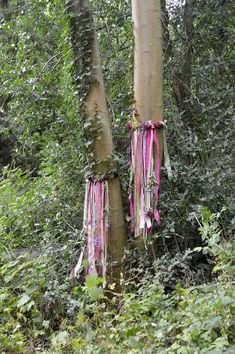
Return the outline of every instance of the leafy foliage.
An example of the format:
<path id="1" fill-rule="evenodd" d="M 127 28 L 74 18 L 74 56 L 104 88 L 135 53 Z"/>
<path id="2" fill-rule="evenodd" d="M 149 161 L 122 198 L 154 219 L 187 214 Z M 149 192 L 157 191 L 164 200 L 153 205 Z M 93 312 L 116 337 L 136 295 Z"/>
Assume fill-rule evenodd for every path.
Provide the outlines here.
<path id="1" fill-rule="evenodd" d="M 167 2 L 169 39 L 164 48 L 171 48 L 170 57 L 165 53 L 165 76 L 164 91 L 168 141 L 174 178 L 168 182 L 163 167 L 160 201 L 162 224 L 143 256 L 131 244 L 127 252 L 122 294 L 116 294 L 113 283 L 105 293 L 100 285 L 103 279 L 89 277 L 83 285 L 82 277 L 73 285 L 69 279 L 70 271 L 84 242 L 82 234 L 82 213 L 84 172 L 86 168 L 77 94 L 74 81 L 73 57 L 70 41 L 68 21 L 63 0 L 20 1 L 11 0 L 8 8 L 0 9 L 0 80 L 1 84 L 0 105 L 0 250 L 1 256 L 0 279 L 0 352 L 19 353 L 37 352 L 48 353 L 142 353 L 233 353 L 235 349 L 234 336 L 235 327 L 234 314 L 235 307 L 234 274 L 235 270 L 234 209 L 232 202 L 232 144 L 233 140 L 232 119 L 234 112 L 232 65 L 234 60 L 232 1 L 209 0 L 193 2 L 193 23 L 191 75 L 191 86 L 186 99 L 191 111 L 181 112 L 174 94 L 175 77 L 183 74 L 184 49 L 187 39 L 185 35 L 183 2 Z M 127 164 L 129 139 L 126 124 L 131 114 L 132 94 L 132 36 L 130 2 L 125 0 L 99 1 L 92 1 L 102 58 L 110 117 L 122 185 L 124 205 L 127 210 L 128 175 Z"/>

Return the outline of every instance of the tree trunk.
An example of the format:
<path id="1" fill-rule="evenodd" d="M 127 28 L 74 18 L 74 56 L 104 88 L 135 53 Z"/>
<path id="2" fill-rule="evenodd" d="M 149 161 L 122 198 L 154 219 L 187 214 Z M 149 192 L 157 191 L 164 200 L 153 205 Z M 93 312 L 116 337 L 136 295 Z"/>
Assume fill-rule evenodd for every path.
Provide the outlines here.
<path id="1" fill-rule="evenodd" d="M 14 143 L 13 139 L 8 136 L 1 134 L 0 137 L 0 166 L 10 165 L 12 162 L 12 158 L 11 154 Z M 0 126 L 3 130 L 4 129 L 9 126 L 9 122 L 7 118 L 8 110 L 8 105 L 11 100 L 11 98 L 10 94 L 4 94 L 0 93 Z M 10 12 L 9 5 L 9 1 L 7 0 L 1 0 L 0 3 L 0 8 L 2 11 L 4 20 L 8 21 L 10 18 L 11 13 Z M 4 36 L 3 35 L 4 40 L 2 44 L 5 45 L 12 39 L 10 34 L 8 36 L 6 32 Z M 1 79 L 0 80 L 0 85 L 3 85 L 3 83 Z M 9 52 L 11 51 L 9 48 Z"/>
<path id="2" fill-rule="evenodd" d="M 74 66 L 77 86 L 79 91 L 80 111 L 83 117 L 84 130 L 89 147 L 87 154 L 87 158 L 93 174 L 107 174 L 113 171 L 114 175 L 109 178 L 110 228 L 109 234 L 108 247 L 109 256 L 111 259 L 111 280 L 118 283 L 120 278 L 120 269 L 124 255 L 124 250 L 127 240 L 127 235 L 121 196 L 121 191 L 119 181 L 116 174 L 117 167 L 113 155 L 113 144 L 106 100 L 101 62 L 96 33 L 90 6 L 89 1 L 85 0 L 69 0 L 67 3 L 67 11 L 70 21 L 72 46 L 74 53 Z"/>
<path id="3" fill-rule="evenodd" d="M 1 0 L 0 4 L 2 8 L 7 9 L 8 7 L 8 0 Z"/>
<path id="4" fill-rule="evenodd" d="M 168 65 L 171 77 L 172 77 L 173 89 L 174 98 L 175 98 L 178 109 L 186 126 L 193 126 L 193 117 L 192 106 L 190 102 L 191 92 L 192 63 L 193 57 L 193 48 L 192 44 L 193 36 L 193 11 L 195 4 L 195 0 L 186 0 L 185 2 L 183 16 L 182 20 L 183 30 L 181 49 L 182 56 L 181 61 L 181 66 L 180 70 L 176 70 L 173 64 L 174 52 L 170 36 L 168 27 L 169 21 L 169 16 L 166 7 L 166 1 L 162 0 L 163 21 L 164 27 L 164 36 L 167 42 L 164 47 L 165 47 L 165 54 L 168 61 Z"/>
<path id="5" fill-rule="evenodd" d="M 193 49 L 192 45 L 193 29 L 193 18 L 192 14 L 193 10 L 194 0 L 186 0 L 184 5 L 183 24 L 183 32 L 182 51 L 183 55 L 182 62 L 182 67 L 181 72 L 175 73 L 175 87 L 174 91 L 178 107 L 183 119 L 185 124 L 193 126 L 193 118 L 192 107 L 190 102 L 191 92 L 191 86 L 192 64 L 192 59 Z"/>
<path id="6" fill-rule="evenodd" d="M 160 0 L 132 0 L 133 32 L 134 30 L 134 116 L 139 122 L 148 121 L 152 121 L 163 120 L 163 75 L 162 52 L 162 38 L 161 11 Z M 158 136 L 162 156 L 163 148 L 163 137 L 162 130 L 158 130 Z"/>
<path id="7" fill-rule="evenodd" d="M 162 38 L 161 11 L 160 0 L 132 0 L 133 31 L 134 33 L 134 116 L 139 122 L 163 120 L 163 75 L 162 52 Z M 160 150 L 161 160 L 163 156 L 163 130 L 159 128 L 157 132 Z M 144 249 L 144 243 L 143 238 L 138 237 L 135 242 L 140 251 Z"/>

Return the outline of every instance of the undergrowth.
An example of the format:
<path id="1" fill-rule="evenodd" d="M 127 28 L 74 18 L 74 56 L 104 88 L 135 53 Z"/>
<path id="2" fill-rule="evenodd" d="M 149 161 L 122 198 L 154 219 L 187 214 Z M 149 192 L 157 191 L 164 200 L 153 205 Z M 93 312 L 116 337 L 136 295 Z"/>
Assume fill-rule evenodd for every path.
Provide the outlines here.
<path id="1" fill-rule="evenodd" d="M 24 227 L 24 220 L 12 219 L 13 231 L 6 222 L 6 213 L 13 217 L 20 208 L 12 194 L 19 195 L 20 204 L 30 194 L 33 201 L 37 192 L 37 179 L 28 179 L 19 169 L 5 177 L 1 185 L 1 197 L 6 199 L 5 208 L 1 210 L 1 226 L 5 236 L 15 230 L 21 235 L 16 244 L 14 239 L 5 237 L 1 242 L 2 256 L 2 264 L 0 270 L 0 310 L 1 314 L 0 331 L 0 348 L 2 353 L 131 353 L 233 353 L 235 349 L 234 335 L 235 331 L 235 284 L 234 280 L 235 270 L 235 241 L 222 239 L 220 221 L 222 212 L 212 213 L 206 208 L 200 208 L 200 215 L 196 216 L 203 246 L 173 255 L 167 254 L 158 259 L 149 267 L 140 267 L 134 278 L 123 279 L 123 294 L 116 293 L 113 285 L 104 291 L 101 286 L 102 279 L 89 276 L 84 284 L 72 284 L 69 278 L 66 250 L 57 249 L 62 245 L 59 240 L 58 248 L 46 244 L 42 231 L 40 248 L 22 248 L 19 253 L 19 244 L 24 243 L 27 233 Z M 206 255 L 209 264 L 207 268 L 193 267 L 193 259 L 197 254 Z M 24 204 L 30 221 L 35 223 L 33 210 L 29 211 L 34 202 Z M 32 183 L 34 193 L 29 192 Z M 9 194 L 8 188 L 14 186 Z M 25 183 L 28 189 L 24 189 Z"/>

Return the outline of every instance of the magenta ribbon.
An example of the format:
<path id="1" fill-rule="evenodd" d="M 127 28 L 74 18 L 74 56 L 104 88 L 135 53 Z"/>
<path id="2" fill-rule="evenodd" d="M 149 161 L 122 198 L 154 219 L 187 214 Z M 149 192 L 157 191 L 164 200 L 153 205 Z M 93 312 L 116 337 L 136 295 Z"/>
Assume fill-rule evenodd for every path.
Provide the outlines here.
<path id="1" fill-rule="evenodd" d="M 162 127 L 163 123 L 159 121 L 155 122 L 147 122 L 149 121 L 141 123 L 128 123 L 128 126 L 131 130 L 131 142 L 129 163 L 129 167 L 131 172 L 130 177 L 130 193 L 129 197 L 130 207 L 131 231 L 134 232 L 136 237 L 141 236 L 142 235 L 145 239 L 148 234 L 152 232 L 154 221 L 160 226 L 160 215 L 157 207 L 160 182 L 160 162 L 161 160 L 159 143 L 157 133 L 157 128 Z"/>
<path id="2" fill-rule="evenodd" d="M 159 226 L 160 224 L 160 215 L 157 207 L 158 201 L 159 190 L 160 182 L 160 151 L 158 139 L 156 130 L 154 130 L 153 135 L 155 150 L 155 160 L 154 158 L 155 163 L 155 167 L 154 169 L 156 182 L 155 183 L 155 192 L 154 197 L 155 195 L 154 202 L 154 213 L 155 219 L 157 222 Z"/>
<path id="3" fill-rule="evenodd" d="M 107 257 L 107 244 L 109 223 L 108 222 L 109 205 L 108 190 L 108 179 L 101 179 L 97 180 L 93 177 L 89 177 L 86 182 L 86 193 L 84 209 L 84 227 L 86 231 L 87 235 L 87 244 L 88 264 L 88 268 L 86 273 L 91 274 L 97 276 L 102 276 L 104 279 L 104 285 L 106 277 Z"/>

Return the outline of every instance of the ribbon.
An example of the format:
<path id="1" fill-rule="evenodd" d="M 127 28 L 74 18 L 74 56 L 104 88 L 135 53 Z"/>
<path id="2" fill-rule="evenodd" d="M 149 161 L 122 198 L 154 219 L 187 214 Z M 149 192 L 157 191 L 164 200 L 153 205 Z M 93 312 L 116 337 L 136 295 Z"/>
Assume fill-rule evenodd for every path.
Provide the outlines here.
<path id="1" fill-rule="evenodd" d="M 100 276 L 104 279 L 103 286 L 104 288 L 106 284 L 107 256 L 107 246 L 109 222 L 108 223 L 109 209 L 108 182 L 107 178 L 99 179 L 96 180 L 93 176 L 86 179 L 86 187 L 84 207 L 84 221 L 83 230 L 87 237 L 87 254 L 88 266 L 84 273 L 96 276 Z M 81 266 L 82 259 L 84 252 L 83 248 L 76 267 L 72 271 L 72 277 L 74 280 Z"/>
<path id="2" fill-rule="evenodd" d="M 88 265 L 88 273 L 97 276 L 102 276 L 104 280 L 103 286 L 105 286 L 106 280 L 107 247 L 108 229 L 109 225 L 108 220 L 109 209 L 108 186 L 108 179 L 103 179 L 97 180 L 91 177 L 86 180 L 86 198 L 84 212 L 84 224 L 85 230 L 87 234 L 87 243 Z"/>
<path id="3" fill-rule="evenodd" d="M 146 242 L 148 234 L 152 232 L 154 224 L 160 225 L 160 215 L 157 207 L 160 182 L 160 160 L 161 162 L 160 150 L 157 133 L 157 128 L 163 127 L 163 122 L 159 121 L 155 122 L 145 121 L 147 122 L 140 123 L 136 122 L 128 123 L 128 126 L 131 130 L 131 143 L 129 163 L 130 173 L 130 193 L 129 198 L 130 206 L 131 230 L 135 235 L 135 237 L 143 236 Z"/>

